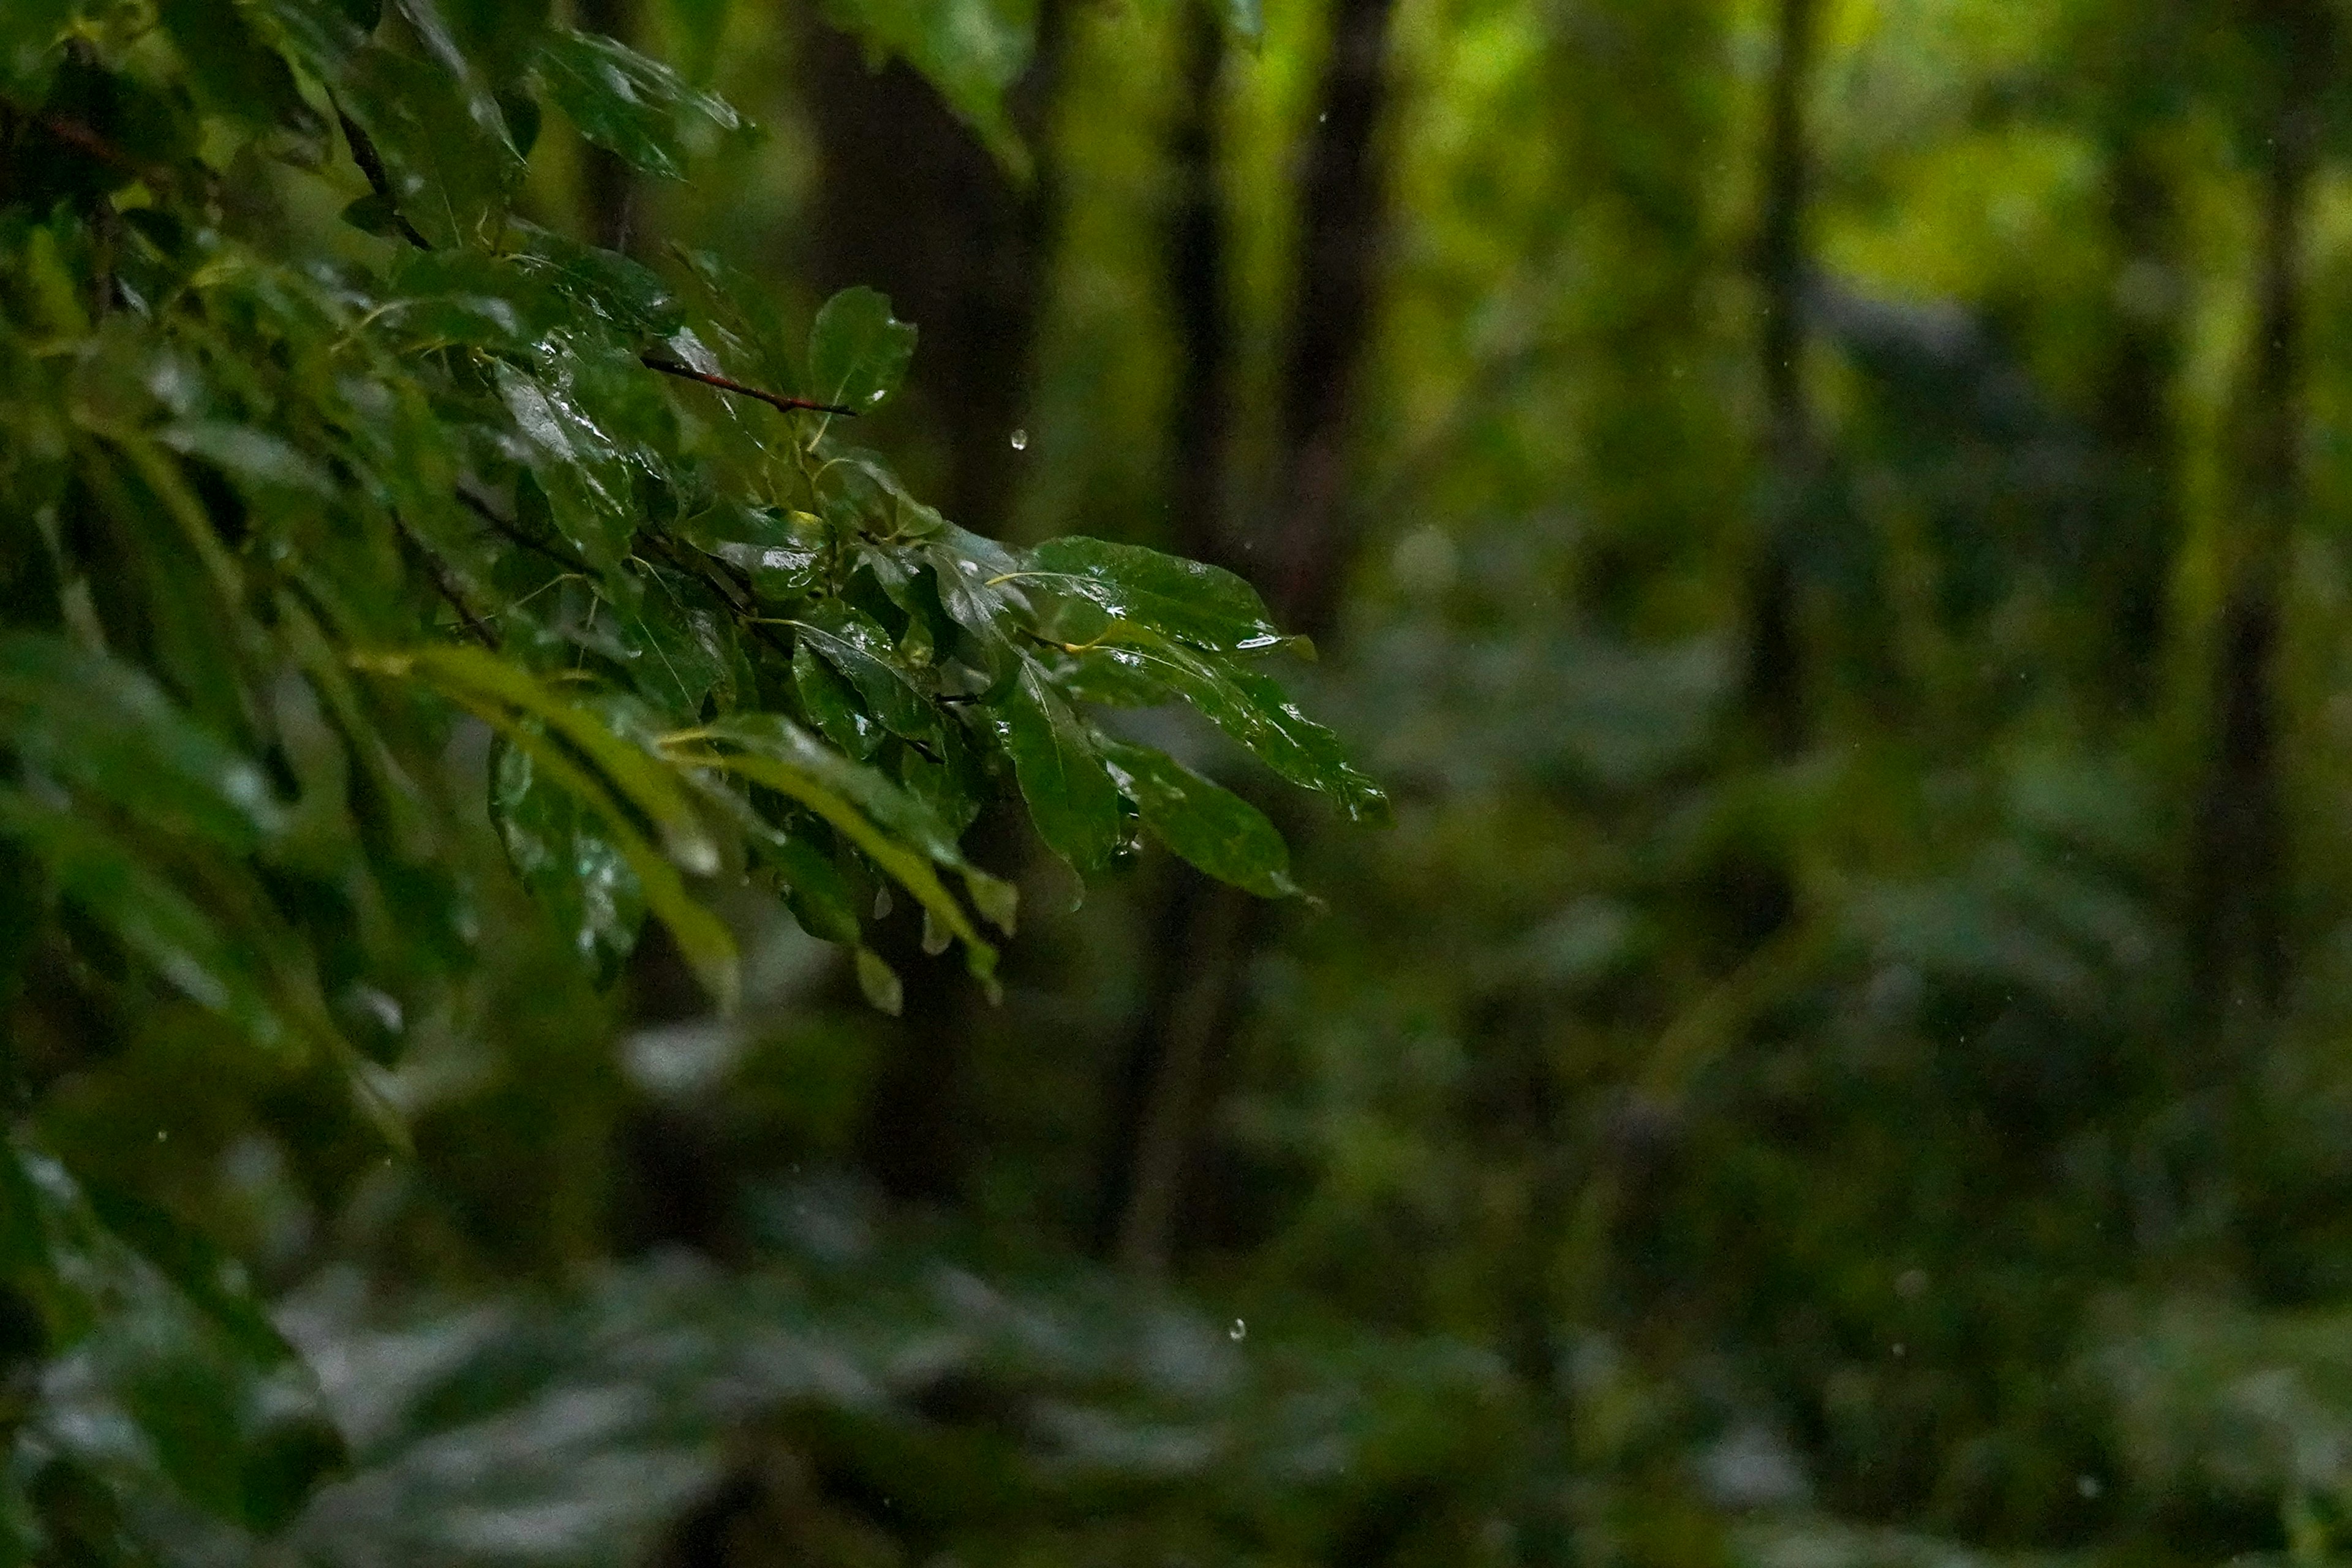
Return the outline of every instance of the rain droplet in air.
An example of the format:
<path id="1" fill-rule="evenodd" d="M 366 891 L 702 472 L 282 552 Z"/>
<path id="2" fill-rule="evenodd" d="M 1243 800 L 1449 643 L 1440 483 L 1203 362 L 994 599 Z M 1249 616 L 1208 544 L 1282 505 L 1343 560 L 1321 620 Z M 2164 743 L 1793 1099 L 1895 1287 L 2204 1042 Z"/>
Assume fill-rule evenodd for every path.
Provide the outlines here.
<path id="1" fill-rule="evenodd" d="M 886 389 L 877 388 L 868 395 L 867 401 L 871 404 L 877 404 L 885 399 L 887 393 Z"/>
<path id="2" fill-rule="evenodd" d="M 1010 435 L 1010 445 L 1014 451 L 1025 450 L 1028 441 L 1027 432 L 1023 428 L 1015 428 Z"/>
<path id="3" fill-rule="evenodd" d="M 1231 1341 L 1239 1342 L 1244 1339 L 1247 1331 L 1245 1323 L 1242 1319 L 1236 1318 L 1228 1329 L 1228 1336 Z"/>

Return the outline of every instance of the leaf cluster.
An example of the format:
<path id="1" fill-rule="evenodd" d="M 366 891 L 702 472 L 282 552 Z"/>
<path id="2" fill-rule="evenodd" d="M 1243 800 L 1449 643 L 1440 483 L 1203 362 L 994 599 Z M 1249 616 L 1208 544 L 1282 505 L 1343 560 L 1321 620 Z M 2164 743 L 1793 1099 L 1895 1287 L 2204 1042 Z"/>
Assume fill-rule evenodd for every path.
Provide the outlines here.
<path id="1" fill-rule="evenodd" d="M 733 110 L 617 41 L 560 26 L 542 6 L 353 0 L 37 0 L 0 14 L 0 983 L 25 1018 L 100 1017 L 111 1039 L 152 1018 L 292 1081 L 331 1082 L 392 1141 L 403 1134 L 384 1069 L 454 979 L 482 961 L 478 898 L 458 847 L 486 805 L 516 872 L 583 963 L 608 976 L 657 918 L 722 1010 L 738 992 L 736 942 L 712 898 L 746 882 L 775 892 L 812 934 L 851 950 L 868 997 L 895 1010 L 900 982 L 866 940 L 878 892 L 912 897 L 935 952 L 957 943 L 983 984 L 1016 912 L 1013 886 L 965 857 L 961 837 L 993 799 L 1020 798 L 1046 846 L 1082 872 L 1104 868 L 1149 833 L 1203 869 L 1268 897 L 1293 892 L 1283 840 L 1256 809 L 1165 754 L 1100 728 L 1098 707 L 1188 703 L 1279 774 L 1370 818 L 1381 797 L 1260 666 L 1286 640 L 1239 578 L 1143 550 L 1073 538 L 1020 552 L 955 527 L 846 433 L 898 389 L 917 338 L 877 292 L 853 288 L 793 331 L 756 283 L 702 253 L 644 261 L 572 241 L 518 209 L 523 168 L 548 110 L 647 176 L 677 177 L 697 144 L 748 129 Z M 0 1163 L 0 1371 L 41 1372 L 43 1392 L 0 1427 L 0 1510 L 23 1551 L 101 1534 L 157 1475 L 174 1505 L 267 1530 L 331 1456 L 331 1443 L 281 1453 L 290 1357 L 219 1268 L 178 1258 L 170 1224 L 127 1228 L 26 1137 Z M 79 1059 L 73 1027 L 17 1030 L 4 1087 L 23 1106 Z M 106 1330 L 142 1291 L 190 1348 L 112 1361 Z M 54 1391 L 68 1364 L 124 1424 L 110 1449 Z M 161 1356 L 173 1395 L 144 1400 L 141 1356 Z M 487 738 L 484 772 L 454 765 Z"/>

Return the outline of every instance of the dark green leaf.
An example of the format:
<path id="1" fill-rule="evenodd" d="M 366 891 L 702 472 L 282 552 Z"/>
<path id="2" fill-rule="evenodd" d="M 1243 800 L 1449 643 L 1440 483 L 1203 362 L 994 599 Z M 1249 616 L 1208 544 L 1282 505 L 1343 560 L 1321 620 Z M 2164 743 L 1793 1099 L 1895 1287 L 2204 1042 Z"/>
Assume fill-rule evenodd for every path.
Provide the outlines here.
<path id="1" fill-rule="evenodd" d="M 1300 891 L 1290 878 L 1288 851 L 1280 834 L 1258 809 L 1152 748 L 1107 742 L 1098 745 L 1119 787 L 1138 806 L 1146 826 L 1173 852 L 1203 872 L 1268 899 L 1291 896 Z"/>
<path id="2" fill-rule="evenodd" d="M 1099 638 L 1099 647 L 1111 662 L 1138 679 L 1148 679 L 1191 704 L 1287 781 L 1328 794 L 1354 820 L 1376 823 L 1388 819 L 1387 798 L 1372 782 L 1350 764 L 1336 736 L 1304 715 L 1277 683 L 1236 661 L 1196 651 L 1145 627 L 1119 622 Z"/>
<path id="3" fill-rule="evenodd" d="M 385 166 L 400 212 L 437 247 L 485 245 L 495 240 L 522 165 L 491 105 L 487 115 L 478 115 L 466 85 L 437 63 L 416 60 L 372 45 L 354 54 L 342 76 L 339 104 L 365 129 Z"/>
<path id="4" fill-rule="evenodd" d="M 268 1049 L 282 1047 L 291 1037 L 247 948 L 231 939 L 202 908 L 152 869 L 149 859 L 86 820 L 16 794 L 0 792 L 0 834 L 17 838 L 44 864 L 58 889 L 189 998 L 233 1020 L 254 1042 Z"/>
<path id="5" fill-rule="evenodd" d="M 1040 834 L 1049 848 L 1083 872 L 1106 866 L 1122 844 L 1118 790 L 1087 731 L 1034 663 L 1026 664 L 999 709 L 1006 749 L 1012 758 L 1020 789 Z"/>
<path id="6" fill-rule="evenodd" d="M 928 79 L 952 110 L 976 131 L 998 160 L 1019 178 L 1026 178 L 1030 163 L 1006 108 L 1006 96 L 1027 65 L 1034 40 L 1034 10 L 1005 0 L 827 0 L 826 14 L 836 26 L 864 39 L 873 55 L 896 54 Z"/>
<path id="7" fill-rule="evenodd" d="M 64 784 L 104 797 L 149 825 L 168 833 L 200 837 L 234 851 L 248 851 L 277 832 L 285 817 L 257 764 L 181 712 L 146 674 L 52 637 L 18 633 L 0 637 L 0 732 L 25 765 Z"/>
<path id="8" fill-rule="evenodd" d="M 1286 637 L 1275 626 L 1256 592 L 1243 579 L 1222 569 L 1139 547 L 1073 535 L 1048 541 L 1025 555 L 1023 578 L 1086 599 L 1111 616 L 1215 652 L 1257 652 L 1285 646 L 1311 653 L 1304 638 Z"/>
<path id="9" fill-rule="evenodd" d="M 868 617 L 835 601 L 821 601 L 807 607 L 791 623 L 804 644 L 811 646 L 854 686 L 868 710 L 892 733 L 912 740 L 925 740 L 936 735 L 939 716 L 924 689 L 903 665 L 887 635 Z"/>
<path id="10" fill-rule="evenodd" d="M 492 769 L 490 810 L 518 875 L 544 908 L 568 946 L 598 978 L 609 981 L 635 944 L 646 909 L 643 887 L 627 859 L 600 828 L 588 808 L 568 791 L 543 783 L 530 752 L 503 742 L 497 749 Z"/>
<path id="11" fill-rule="evenodd" d="M 873 758 L 884 740 L 884 731 L 857 703 L 852 691 L 829 665 L 817 656 L 810 640 L 803 639 L 794 647 L 792 664 L 795 689 L 804 713 L 838 749 L 861 761 Z"/>
<path id="12" fill-rule="evenodd" d="M 742 121 L 725 101 L 692 89 L 672 70 L 607 37 L 557 27 L 542 42 L 538 68 L 551 96 L 589 141 L 607 149 L 642 173 L 670 179 L 683 178 L 688 145 L 698 126 L 723 132 L 741 130 Z"/>

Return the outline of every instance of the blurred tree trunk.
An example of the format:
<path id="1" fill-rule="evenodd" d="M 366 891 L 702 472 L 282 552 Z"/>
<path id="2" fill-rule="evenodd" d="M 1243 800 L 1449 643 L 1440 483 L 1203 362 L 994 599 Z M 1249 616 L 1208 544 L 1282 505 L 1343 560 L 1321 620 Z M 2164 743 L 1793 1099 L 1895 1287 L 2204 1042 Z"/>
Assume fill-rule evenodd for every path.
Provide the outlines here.
<path id="1" fill-rule="evenodd" d="M 2098 414 L 2099 432 L 2110 470 L 2104 542 L 2093 554 L 2105 581 L 2095 584 L 2092 598 L 2109 617 L 2095 643 L 2105 650 L 2101 670 L 2113 700 L 2126 713 L 2144 712 L 2156 693 L 2157 661 L 2166 637 L 2170 577 L 2181 531 L 2176 481 L 2176 434 L 2168 405 L 2179 361 L 2180 325 L 2177 216 L 2169 181 L 2156 143 L 2158 127 L 2137 116 L 2115 137 L 2109 160 L 2108 203 L 2117 252 L 2114 284 L 2118 325 L 2105 367 Z"/>
<path id="2" fill-rule="evenodd" d="M 1792 556 L 1795 538 L 1815 476 L 1814 434 L 1803 383 L 1805 286 L 1809 263 L 1805 234 L 1810 158 L 1804 117 L 1814 43 L 1816 0 L 1780 0 L 1776 64 L 1769 84 L 1763 147 L 1762 197 L 1754 262 L 1761 295 L 1759 363 L 1767 415 L 1766 496 L 1747 590 L 1747 646 L 1743 696 L 1747 711 L 1770 753 L 1787 756 L 1805 742 L 1804 697 Z"/>
<path id="3" fill-rule="evenodd" d="M 1297 282 L 1279 411 L 1283 455 L 1275 471 L 1289 477 L 1281 512 L 1254 531 L 1255 577 L 1283 625 L 1322 639 L 1331 632 L 1355 545 L 1347 505 L 1348 447 L 1363 351 L 1370 338 L 1385 214 L 1385 185 L 1376 141 L 1388 104 L 1387 66 L 1393 0 L 1337 0 L 1317 118 L 1310 123 L 1304 168 Z M 1165 1271 L 1174 1249 L 1191 1174 L 1225 1056 L 1244 1014 L 1247 961 L 1265 928 L 1267 905 L 1172 863 L 1150 946 L 1154 964 L 1115 1096 L 1097 1234 L 1126 1267 L 1149 1276 Z M 1181 175 L 1171 282 L 1185 333 L 1189 363 L 1179 428 L 1192 439 L 1191 416 L 1221 396 L 1225 355 L 1221 250 L 1216 207 L 1212 125 L 1220 50 L 1212 20 L 1192 32 L 1186 108 L 1173 153 L 1192 167 Z M 1210 412 L 1214 445 L 1192 457 L 1200 469 L 1179 479 L 1177 499 L 1197 498 L 1206 509 L 1180 522 L 1181 546 L 1231 566 L 1237 559 L 1221 521 L 1223 413 Z"/>
<path id="4" fill-rule="evenodd" d="M 583 142 L 582 194 L 585 233 L 593 244 L 627 253 L 634 242 L 635 192 L 632 172 L 619 157 L 604 148 Z M 635 43 L 635 0 L 577 0 L 577 17 L 583 29 L 605 35 L 625 43 Z"/>
<path id="5" fill-rule="evenodd" d="M 1192 0 L 1179 14 L 1183 85 L 1168 140 L 1170 208 L 1165 231 L 1168 293 L 1176 325 L 1179 380 L 1170 421 L 1177 433 L 1166 485 L 1171 506 L 1171 547 L 1181 554 L 1230 567 L 1235 565 L 1225 506 L 1230 353 L 1227 305 L 1226 223 L 1218 161 L 1217 119 L 1227 47 L 1223 23 L 1207 0 Z M 1151 908 L 1147 1022 L 1129 1043 L 1110 1084 L 1107 1146 L 1099 1152 L 1091 1247 L 1144 1272 L 1163 1267 L 1189 1131 L 1186 1119 L 1200 1095 L 1207 1037 L 1219 1028 L 1225 990 L 1221 974 L 1197 973 L 1192 953 L 1212 888 L 1209 880 L 1172 859 L 1161 864 Z"/>
<path id="6" fill-rule="evenodd" d="M 898 316 L 918 324 L 920 335 L 908 390 L 925 405 L 925 427 L 945 433 L 949 466 L 943 503 L 954 521 L 982 532 L 1003 532 L 1018 476 L 1009 435 L 1022 425 L 1032 395 L 1034 347 L 1056 216 L 1048 119 L 1063 61 L 1068 0 L 1042 0 L 1032 62 L 1012 96 L 1013 119 L 1035 158 L 1035 174 L 1025 185 L 1010 177 L 924 79 L 899 60 L 869 71 L 859 42 L 825 26 L 810 29 L 803 82 L 820 158 L 813 264 L 822 291 L 867 284 L 888 293 Z"/>
<path id="7" fill-rule="evenodd" d="M 2195 824 L 2189 927 L 2194 994 L 2213 1029 L 2223 1037 L 2259 1025 L 2275 1011 L 2286 977 L 2283 914 L 2284 834 L 2279 762 L 2277 657 L 2288 553 L 2304 503 L 2301 262 L 2317 132 L 2315 100 L 2330 28 L 2311 0 L 2283 0 L 2258 14 L 2255 26 L 2270 48 L 2274 81 L 2267 121 L 2256 289 L 2258 314 L 2251 371 L 2231 443 L 2235 527 L 2225 542 L 2225 590 L 2214 685 L 2210 756 Z"/>
<path id="8" fill-rule="evenodd" d="M 1013 121 L 1035 158 L 1035 174 L 1025 187 L 1008 175 L 922 79 L 899 61 L 869 72 L 857 42 L 824 26 L 810 29 L 804 82 L 821 161 L 813 267 L 824 290 L 864 283 L 881 289 L 920 333 L 909 389 L 946 443 L 945 509 L 958 523 L 1000 535 L 1009 521 L 1017 475 L 1010 436 L 1023 422 L 1032 392 L 1034 344 L 1045 291 L 1056 213 L 1049 118 L 1063 64 L 1068 0 L 1042 0 L 1031 66 L 1011 97 Z M 898 921 L 885 953 L 905 981 L 905 1006 L 869 1104 L 860 1158 L 890 1194 L 902 1199 L 950 1200 L 961 1189 L 968 1154 L 964 1074 L 980 1001 L 959 959 L 923 956 L 915 921 Z M 1003 864 L 1004 845 L 989 843 L 985 822 L 973 852 Z"/>

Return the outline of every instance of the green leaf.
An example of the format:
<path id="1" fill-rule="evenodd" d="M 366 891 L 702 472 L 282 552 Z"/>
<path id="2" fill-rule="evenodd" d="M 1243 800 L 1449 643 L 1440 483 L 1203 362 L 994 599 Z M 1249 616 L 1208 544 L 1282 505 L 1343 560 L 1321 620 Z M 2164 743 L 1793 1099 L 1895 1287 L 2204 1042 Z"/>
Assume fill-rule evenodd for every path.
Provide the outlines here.
<path id="1" fill-rule="evenodd" d="M 188 67 L 190 84 L 204 109 L 257 128 L 283 125 L 314 136 L 324 132 L 324 121 L 303 100 L 284 58 L 257 37 L 242 8 L 202 0 L 160 0 L 157 16 Z"/>
<path id="2" fill-rule="evenodd" d="M 523 168 L 492 105 L 484 115 L 462 81 L 440 63 L 415 59 L 370 44 L 353 54 L 341 79 L 338 102 L 365 131 L 383 161 L 400 212 L 437 247 L 484 245 L 495 239 Z"/>
<path id="3" fill-rule="evenodd" d="M 811 331 L 808 348 L 808 367 L 813 395 L 821 402 L 842 405 L 863 411 L 885 401 L 899 386 L 915 349 L 916 327 L 894 318 L 887 297 L 862 285 L 835 293 L 820 310 Z"/>
<path id="4" fill-rule="evenodd" d="M 567 945 L 600 981 L 610 981 L 635 944 L 646 908 L 644 888 L 626 858 L 576 795 L 544 782 L 530 751 L 501 741 L 493 756 L 490 812 L 519 877 L 550 915 Z"/>
<path id="5" fill-rule="evenodd" d="M 737 714 L 701 727 L 695 737 L 737 749 L 707 752 L 696 758 L 797 801 L 830 824 L 964 941 L 971 971 L 984 977 L 992 971 L 995 953 L 933 870 L 932 861 L 973 875 L 951 837 L 923 805 L 877 771 L 832 752 L 780 714 Z"/>
<path id="6" fill-rule="evenodd" d="M 1026 69 L 1034 40 L 1034 8 L 1011 0 L 826 0 L 825 15 L 837 26 L 864 39 L 872 58 L 896 55 L 929 80 L 951 110 L 978 133 L 993 156 L 1017 179 L 1028 178 L 1030 160 L 1007 110 L 1006 96 Z"/>
<path id="7" fill-rule="evenodd" d="M 337 82 L 352 56 L 364 45 L 376 22 L 376 7 L 362 0 L 250 0 L 251 9 L 260 16 L 282 50 L 312 76 L 328 82 Z"/>
<path id="8" fill-rule="evenodd" d="M 688 143 L 699 127 L 729 133 L 743 129 L 741 118 L 723 100 L 688 87 L 677 73 L 610 37 L 561 27 L 550 31 L 541 45 L 537 69 L 550 94 L 587 140 L 611 152 L 641 173 L 669 179 L 683 178 Z"/>
<path id="9" fill-rule="evenodd" d="M 574 795 L 595 817 L 638 879 L 649 908 L 668 927 L 681 952 L 722 1014 L 732 1014 L 740 999 L 740 960 L 734 939 L 723 922 L 689 895 L 675 867 L 629 826 L 625 810 L 600 777 L 577 763 L 535 725 L 518 721 L 513 714 L 485 704 L 475 710 L 512 744 L 529 753 L 534 764 L 550 781 Z"/>
<path id="10" fill-rule="evenodd" d="M 794 688 L 804 711 L 829 741 L 845 752 L 862 761 L 874 757 L 884 740 L 884 731 L 856 701 L 852 692 L 838 674 L 815 653 L 813 642 L 803 639 L 795 645 L 792 661 Z"/>
<path id="11" fill-rule="evenodd" d="M 850 884 L 834 860 L 799 832 L 775 832 L 761 845 L 760 857 L 783 882 L 786 903 L 803 930 L 819 940 L 854 947 L 860 941 L 860 924 Z"/>
<path id="12" fill-rule="evenodd" d="M 801 638 L 850 681 L 875 718 L 890 732 L 913 741 L 933 738 L 939 728 L 938 713 L 926 691 L 899 662 L 896 649 L 887 634 L 871 618 L 836 601 L 818 601 L 790 622 Z"/>
<path id="13" fill-rule="evenodd" d="M 856 952 L 856 968 L 860 988 L 869 1005 L 890 1016 L 898 1016 L 903 1010 L 904 995 L 902 981 L 887 963 L 870 948 L 860 946 Z"/>
<path id="14" fill-rule="evenodd" d="M 1266 898 L 1295 896 L 1300 891 L 1290 877 L 1288 850 L 1280 834 L 1257 808 L 1152 748 L 1106 741 L 1097 744 L 1121 790 L 1137 805 L 1146 826 L 1173 852 L 1205 873 Z"/>
<path id="15" fill-rule="evenodd" d="M 599 713 L 557 696 L 528 672 L 482 649 L 455 646 L 420 648 L 403 653 L 359 656 L 353 662 L 380 674 L 417 678 L 479 711 L 486 703 L 536 720 L 572 746 L 659 829 L 671 858 L 693 875 L 710 875 L 719 868 L 719 850 L 689 792 L 667 765 L 638 744 L 617 734 Z M 610 806 L 599 809 L 610 827 L 621 826 Z M 533 755 L 544 757 L 548 750 L 544 740 L 534 736 Z"/>
<path id="16" fill-rule="evenodd" d="M 1223 569 L 1136 546 L 1113 543 L 1078 535 L 1049 540 L 1025 555 L 1022 578 L 1084 598 L 1117 618 L 1150 627 L 1169 637 L 1211 651 L 1248 653 L 1286 647 L 1311 655 L 1313 647 L 1303 637 L 1285 637 L 1273 623 L 1256 592 L 1243 578 Z"/>
<path id="17" fill-rule="evenodd" d="M 62 58 L 61 38 L 81 7 L 72 0 L 14 0 L 0 8 L 0 87 L 20 102 L 37 102 L 46 96 L 48 79 Z"/>
<path id="18" fill-rule="evenodd" d="M 1303 714 L 1276 682 L 1231 659 L 1205 654 L 1173 641 L 1149 627 L 1117 622 L 1097 640 L 1100 651 L 1132 676 L 1150 680 L 1191 704 L 1286 780 L 1328 795 L 1354 820 L 1374 824 L 1388 821 L 1389 808 L 1385 794 L 1349 763 L 1336 736 Z"/>
<path id="19" fill-rule="evenodd" d="M 232 1020 L 256 1045 L 273 1049 L 288 1042 L 292 1032 L 282 1019 L 248 948 L 232 941 L 205 910 L 152 868 L 146 858 L 81 816 L 13 792 L 0 791 L 0 834 L 21 840 L 43 863 L 58 890 L 190 999 Z"/>
<path id="20" fill-rule="evenodd" d="M 152 827 L 170 834 L 201 837 L 238 854 L 251 850 L 280 830 L 286 816 L 257 764 L 181 711 L 145 673 L 40 633 L 0 635 L 0 735 L 25 766 L 67 785 L 102 796 Z"/>
<path id="21" fill-rule="evenodd" d="M 661 277 L 642 264 L 614 251 L 584 244 L 519 219 L 510 227 L 521 243 L 510 258 L 515 268 L 538 284 L 634 341 L 632 346 L 665 341 L 685 324 L 685 310 Z"/>
<path id="22" fill-rule="evenodd" d="M 1022 795 L 1046 846 L 1081 872 L 1106 867 L 1122 843 L 1118 792 L 1087 729 L 1034 663 L 1026 664 L 997 710 Z"/>
<path id="23" fill-rule="evenodd" d="M 734 498 L 724 497 L 674 527 L 677 534 L 695 548 L 738 569 L 748 576 L 753 593 L 765 601 L 782 602 L 804 597 L 814 586 L 824 561 L 825 541 L 816 519 L 774 507 L 754 505 Z"/>

